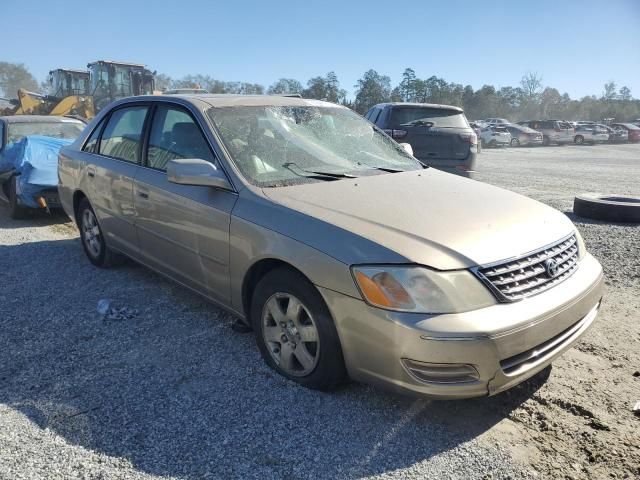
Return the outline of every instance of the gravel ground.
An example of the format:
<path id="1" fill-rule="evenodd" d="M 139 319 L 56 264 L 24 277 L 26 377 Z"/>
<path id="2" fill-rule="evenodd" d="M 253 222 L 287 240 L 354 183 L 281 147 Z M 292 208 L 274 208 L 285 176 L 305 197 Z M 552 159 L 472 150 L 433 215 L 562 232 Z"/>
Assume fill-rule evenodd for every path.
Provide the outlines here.
<path id="1" fill-rule="evenodd" d="M 134 263 L 112 270 L 94 269 L 84 257 L 75 228 L 60 215 L 13 222 L 0 207 L 0 267 L 2 286 L 0 303 L 0 479 L 111 478 L 438 478 L 449 479 L 513 478 L 632 478 L 640 474 L 638 423 L 630 408 L 640 397 L 640 377 L 633 376 L 640 366 L 639 286 L 640 227 L 604 224 L 574 218 L 590 249 L 604 265 L 608 280 L 607 299 L 598 322 L 583 341 L 537 378 L 497 397 L 451 402 L 432 402 L 401 397 L 355 383 L 330 394 L 307 390 L 276 375 L 263 364 L 251 335 L 235 333 L 231 328 L 233 317 Z M 554 147 L 535 149 L 486 150 L 480 155 L 481 180 L 518 191 L 570 213 L 574 193 L 599 190 L 639 194 L 640 144 L 611 147 Z M 139 310 L 128 320 L 102 320 L 95 309 L 101 298 L 109 298 L 114 306 Z"/>

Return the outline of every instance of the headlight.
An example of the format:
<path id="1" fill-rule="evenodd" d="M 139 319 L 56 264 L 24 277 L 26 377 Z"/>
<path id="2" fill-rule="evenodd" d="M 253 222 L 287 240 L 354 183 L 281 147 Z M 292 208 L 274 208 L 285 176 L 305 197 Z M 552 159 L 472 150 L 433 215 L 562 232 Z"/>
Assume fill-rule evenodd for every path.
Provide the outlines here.
<path id="1" fill-rule="evenodd" d="M 440 314 L 449 313 L 457 313 L 476 309 L 495 304 L 496 299 L 473 274 L 466 270 L 444 271 L 437 271 L 417 266 L 357 266 L 352 268 L 353 276 L 365 301 L 371 305 L 386 309 L 407 312 Z"/>

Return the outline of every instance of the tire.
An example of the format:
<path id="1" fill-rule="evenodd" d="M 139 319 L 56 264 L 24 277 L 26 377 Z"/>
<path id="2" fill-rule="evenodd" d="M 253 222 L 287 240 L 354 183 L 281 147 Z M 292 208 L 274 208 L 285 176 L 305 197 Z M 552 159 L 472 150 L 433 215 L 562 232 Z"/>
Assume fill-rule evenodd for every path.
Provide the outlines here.
<path id="1" fill-rule="evenodd" d="M 573 210 L 576 215 L 583 217 L 614 222 L 629 223 L 640 223 L 640 198 L 628 197 L 616 195 L 584 194 L 575 197 L 574 202 Z"/>
<path id="2" fill-rule="evenodd" d="M 484 139 L 481 139 L 480 141 L 481 149 L 487 148 L 486 143 Z"/>
<path id="3" fill-rule="evenodd" d="M 494 140 L 491 140 L 489 143 L 489 147 L 494 148 L 496 148 L 497 144 L 498 143 Z"/>
<path id="4" fill-rule="evenodd" d="M 582 145 L 584 142 L 584 137 L 581 135 L 576 135 L 574 139 L 574 143 L 578 145 Z"/>
<path id="5" fill-rule="evenodd" d="M 330 312 L 319 292 L 302 274 L 290 268 L 280 267 L 266 274 L 257 284 L 251 299 L 251 320 L 258 347 L 265 362 L 273 369 L 282 375 L 306 387 L 326 391 L 335 389 L 346 380 L 346 373 L 340 341 Z M 302 340 L 301 334 L 307 337 L 309 341 Z M 298 305 L 297 309 L 290 305 Z"/>
<path id="6" fill-rule="evenodd" d="M 17 195 L 17 175 L 10 178 L 9 191 L 10 217 L 15 220 L 23 219 L 28 218 L 30 212 L 28 208 L 19 205 Z"/>
<path id="7" fill-rule="evenodd" d="M 124 258 L 119 254 L 112 251 L 105 243 L 104 236 L 94 211 L 88 199 L 83 198 L 79 205 L 77 213 L 77 222 L 80 233 L 80 240 L 86 255 L 92 264 L 102 268 L 106 268 L 121 264 Z"/>
<path id="8" fill-rule="evenodd" d="M 511 147 L 519 147 L 520 145 L 519 139 L 517 138 L 512 138 L 510 143 Z"/>

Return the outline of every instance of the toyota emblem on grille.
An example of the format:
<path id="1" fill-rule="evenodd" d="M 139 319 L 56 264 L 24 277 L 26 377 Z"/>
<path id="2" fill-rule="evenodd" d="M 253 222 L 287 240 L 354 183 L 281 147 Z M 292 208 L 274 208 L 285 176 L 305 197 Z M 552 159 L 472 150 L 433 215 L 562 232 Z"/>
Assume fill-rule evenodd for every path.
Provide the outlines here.
<path id="1" fill-rule="evenodd" d="M 553 278 L 557 276 L 558 274 L 559 267 L 558 263 L 555 259 L 551 258 L 547 259 L 544 263 L 546 273 L 549 278 Z"/>

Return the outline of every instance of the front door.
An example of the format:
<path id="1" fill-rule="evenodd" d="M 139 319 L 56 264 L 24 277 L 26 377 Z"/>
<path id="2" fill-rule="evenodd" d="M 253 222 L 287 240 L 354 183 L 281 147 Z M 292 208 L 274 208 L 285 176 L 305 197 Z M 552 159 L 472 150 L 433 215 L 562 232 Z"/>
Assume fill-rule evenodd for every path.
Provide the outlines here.
<path id="1" fill-rule="evenodd" d="M 136 214 L 136 227 L 141 260 L 178 281 L 225 303 L 230 297 L 229 272 L 229 236 L 230 214 L 237 197 L 236 193 L 209 187 L 181 185 L 168 182 L 166 172 L 166 164 L 170 159 L 197 158 L 216 163 L 216 159 L 199 125 L 189 112 L 178 106 L 160 104 L 154 112 L 144 166 L 140 170 L 134 182 L 134 199 Z"/>

